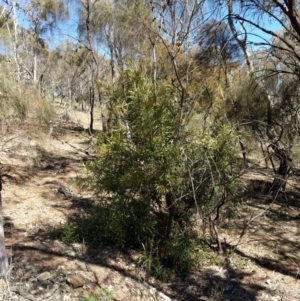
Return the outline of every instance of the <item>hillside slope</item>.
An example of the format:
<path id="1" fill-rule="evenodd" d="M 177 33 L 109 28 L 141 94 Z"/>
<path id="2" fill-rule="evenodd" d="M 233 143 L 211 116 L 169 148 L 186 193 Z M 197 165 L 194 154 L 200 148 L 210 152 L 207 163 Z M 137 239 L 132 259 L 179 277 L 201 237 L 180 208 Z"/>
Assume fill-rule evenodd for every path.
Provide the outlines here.
<path id="1" fill-rule="evenodd" d="M 136 254 L 130 252 L 122 253 L 110 247 L 89 248 L 84 241 L 80 244 L 67 245 L 53 238 L 53 230 L 65 223 L 70 216 L 83 213 L 91 207 L 94 201 L 92 193 L 79 187 L 77 179 L 84 174 L 84 161 L 92 159 L 91 140 L 84 130 L 88 123 L 88 114 L 74 110 L 70 115 L 71 120 L 53 123 L 53 130 L 45 129 L 43 133 L 34 135 L 30 132 L 21 132 L 11 143 L 9 151 L 2 151 L 1 158 L 4 167 L 3 202 L 3 211 L 5 222 L 6 244 L 12 267 L 9 288 L 4 281 L 0 282 L 0 294 L 3 300 L 82 300 L 86 294 L 96 291 L 107 292 L 112 290 L 114 300 L 214 300 L 293 301 L 300 300 L 300 229 L 300 179 L 295 175 L 290 182 L 285 195 L 277 195 L 275 202 L 273 195 L 265 195 L 263 191 L 268 182 L 268 171 L 255 164 L 245 174 L 247 189 L 240 212 L 234 220 L 229 221 L 220 233 L 227 253 L 223 257 L 208 251 L 203 256 L 203 265 L 183 277 L 175 277 L 164 283 L 151 278 L 146 281 L 143 269 L 138 265 Z M 230 247 L 237 243 L 242 232 L 246 225 L 247 229 L 239 245 L 234 250 Z M 253 221 L 248 225 L 248 221 L 254 217 Z M 96 128 L 101 126 L 96 122 Z M 287 208 L 286 201 L 290 204 Z"/>

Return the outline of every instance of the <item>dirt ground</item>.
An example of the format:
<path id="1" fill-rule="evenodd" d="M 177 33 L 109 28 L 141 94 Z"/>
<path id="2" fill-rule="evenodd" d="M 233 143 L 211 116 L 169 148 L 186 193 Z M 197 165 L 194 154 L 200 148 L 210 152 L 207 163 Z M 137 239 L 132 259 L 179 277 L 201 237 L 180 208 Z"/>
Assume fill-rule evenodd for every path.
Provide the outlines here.
<path id="1" fill-rule="evenodd" d="M 111 248 L 105 247 L 91 249 L 84 243 L 67 245 L 51 237 L 51 230 L 65 223 L 68 217 L 86 210 L 93 204 L 93 195 L 88 191 L 82 189 L 77 183 L 78 176 L 84 174 L 84 162 L 92 158 L 91 140 L 84 130 L 87 126 L 87 113 L 76 111 L 70 115 L 71 119 L 67 121 L 59 120 L 54 121 L 51 127 L 43 129 L 43 133 L 20 129 L 19 134 L 2 146 L 0 156 L 5 172 L 2 195 L 5 224 L 6 245 L 11 264 L 11 275 L 8 288 L 4 281 L 0 282 L 0 300 L 30 300 L 82 300 L 85 294 L 95 291 L 112 291 L 114 300 L 200 300 L 219 301 L 223 300 L 236 301 L 300 301 L 300 177 L 295 173 L 289 181 L 286 193 L 275 196 L 264 194 L 265 186 L 272 180 L 268 177 L 269 171 L 258 164 L 252 164 L 244 176 L 246 185 L 245 197 L 237 218 L 226 223 L 224 228 L 220 230 L 226 253 L 223 257 L 216 255 L 206 259 L 206 263 L 184 277 L 171 279 L 166 284 L 150 278 L 146 280 L 144 270 L 137 265 L 135 254 L 123 254 Z M 243 229 L 247 229 L 240 243 L 236 247 L 232 248 L 238 241 Z M 96 120 L 95 128 L 100 129 L 99 120 Z"/>

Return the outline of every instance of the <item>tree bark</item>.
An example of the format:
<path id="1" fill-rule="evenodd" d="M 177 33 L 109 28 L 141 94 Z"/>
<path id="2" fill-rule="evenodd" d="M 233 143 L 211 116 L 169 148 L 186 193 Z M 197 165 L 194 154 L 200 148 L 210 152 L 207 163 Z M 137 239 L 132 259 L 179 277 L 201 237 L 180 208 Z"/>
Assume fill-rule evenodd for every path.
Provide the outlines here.
<path id="1" fill-rule="evenodd" d="M 9 269 L 9 267 L 7 255 L 5 247 L 4 227 L 4 223 L 2 213 L 2 192 L 1 194 L 2 188 L 2 179 L 0 174 L 0 277 L 4 277 L 8 275 Z"/>
<path id="2" fill-rule="evenodd" d="M 165 237 L 165 241 L 167 241 L 169 238 L 171 233 L 173 220 L 174 219 L 174 215 L 175 211 L 172 194 L 171 193 L 167 193 L 166 196 L 166 202 L 169 213 L 168 215 L 168 219 L 166 225 Z"/>
<path id="3" fill-rule="evenodd" d="M 90 87 L 90 117 L 89 134 L 92 135 L 93 135 L 93 131 L 94 115 L 94 110 L 95 98 L 94 87 Z"/>
<path id="4" fill-rule="evenodd" d="M 295 31 L 300 35 L 300 13 L 298 9 L 297 8 L 297 4 L 295 0 L 285 0 L 284 2 L 285 4 L 278 0 L 273 0 L 274 3 L 280 8 L 284 15 L 286 15 L 290 20 L 292 26 Z"/>
<path id="5" fill-rule="evenodd" d="M 272 188 L 273 191 L 278 190 L 285 191 L 286 184 L 291 170 L 292 168 L 292 161 L 288 154 L 288 152 L 284 148 L 280 147 L 279 143 L 278 143 L 271 145 L 271 149 L 272 148 L 274 152 L 274 156 L 276 156 L 280 161 L 279 167 L 277 169 L 275 173 L 275 177 L 273 181 Z"/>

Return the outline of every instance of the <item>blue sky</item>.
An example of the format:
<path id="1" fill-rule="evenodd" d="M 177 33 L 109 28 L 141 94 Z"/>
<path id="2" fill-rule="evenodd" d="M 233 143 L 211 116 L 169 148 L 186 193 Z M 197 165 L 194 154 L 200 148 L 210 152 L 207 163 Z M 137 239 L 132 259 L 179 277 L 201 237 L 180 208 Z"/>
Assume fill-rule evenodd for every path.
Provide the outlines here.
<path id="1" fill-rule="evenodd" d="M 248 27 L 247 25 L 248 35 L 248 40 L 254 43 L 252 46 L 255 49 L 262 47 L 267 47 L 259 44 L 268 42 L 271 43 L 273 37 L 269 34 L 267 34 L 259 29 L 249 25 Z M 277 22 L 271 22 L 268 20 L 263 20 L 259 25 L 264 28 L 265 28 L 270 31 L 277 32 L 281 30 L 282 26 Z"/>
<path id="2" fill-rule="evenodd" d="M 53 34 L 48 34 L 46 36 L 51 48 L 55 48 L 61 41 L 66 40 L 70 40 L 76 43 L 76 39 L 78 38 L 77 27 L 78 18 L 77 17 L 76 11 L 70 2 L 71 7 L 69 7 L 71 11 L 71 15 L 69 20 L 64 24 L 62 23 L 60 26 L 60 30 Z M 265 42 L 264 39 L 270 41 L 273 37 L 255 28 L 248 25 L 246 26 L 248 33 L 248 40 L 255 44 L 249 44 L 249 48 L 253 50 L 264 47 L 256 44 Z M 259 25 L 272 31 L 279 31 L 281 28 L 280 24 L 275 22 L 270 22 L 267 18 L 263 18 Z M 214 11 L 209 12 L 208 8 L 208 14 L 213 18 L 220 19 L 226 15 L 227 9 L 224 7 L 219 10 L 218 12 L 214 13 Z M 25 28 L 29 28 L 29 24 L 24 15 L 19 10 L 18 15 L 18 20 L 21 26 L 24 26 Z M 206 7 L 209 8 L 209 5 Z"/>

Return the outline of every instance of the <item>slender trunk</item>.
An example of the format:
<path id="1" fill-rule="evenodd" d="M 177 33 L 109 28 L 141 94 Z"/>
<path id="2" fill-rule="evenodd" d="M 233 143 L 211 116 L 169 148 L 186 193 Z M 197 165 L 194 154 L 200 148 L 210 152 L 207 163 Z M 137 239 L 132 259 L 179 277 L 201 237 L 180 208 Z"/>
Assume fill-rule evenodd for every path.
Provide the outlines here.
<path id="1" fill-rule="evenodd" d="M 153 54 L 153 80 L 154 90 L 155 100 L 156 102 L 157 92 L 157 60 L 156 51 L 155 42 L 153 42 L 153 50 L 152 48 Z"/>
<path id="2" fill-rule="evenodd" d="M 108 30 L 110 31 L 109 32 L 107 36 L 109 49 L 110 53 L 110 59 L 111 75 L 111 79 L 112 87 L 114 87 L 115 81 L 115 74 L 116 76 L 115 67 L 115 63 L 114 56 L 115 58 L 114 51 L 114 44 L 113 39 L 114 41 L 113 34 L 113 28 Z"/>
<path id="3" fill-rule="evenodd" d="M 217 226 L 215 222 L 215 221 L 210 220 L 211 226 L 212 229 L 215 235 L 216 241 L 217 241 L 218 249 L 219 254 L 223 254 L 223 250 L 222 245 L 218 231 Z"/>
<path id="4" fill-rule="evenodd" d="M 263 144 L 263 143 L 260 139 L 260 146 L 262 153 L 265 163 L 265 167 L 267 170 L 269 166 L 268 163 L 268 159 L 270 158 L 270 154 L 269 156 L 268 152 L 265 151 Z"/>
<path id="5" fill-rule="evenodd" d="M 14 59 L 16 67 L 17 80 L 19 81 L 21 77 L 21 70 L 19 58 L 18 53 L 18 49 L 17 51 L 18 45 L 18 24 L 16 8 L 16 3 L 14 0 L 10 2 L 10 3 L 12 7 L 12 11 L 13 15 L 12 19 L 13 19 L 14 30 L 13 34 L 11 33 L 10 28 L 7 24 L 7 29 L 10 35 L 12 41 L 13 47 Z"/>
<path id="6" fill-rule="evenodd" d="M 90 117 L 89 134 L 91 135 L 93 134 L 93 130 L 94 114 L 94 105 L 95 101 L 94 88 L 92 87 L 90 87 Z"/>
<path id="7" fill-rule="evenodd" d="M 238 139 L 242 152 L 243 160 L 245 168 L 246 167 L 248 167 L 247 158 L 246 154 L 247 152 L 244 144 L 240 138 Z"/>
<path id="8" fill-rule="evenodd" d="M 165 236 L 165 240 L 166 242 L 169 238 L 171 233 L 173 220 L 175 211 L 174 208 L 173 198 L 171 193 L 168 193 L 166 196 L 166 202 L 169 213 L 166 227 Z"/>
<path id="9" fill-rule="evenodd" d="M 2 183 L 1 174 L 0 176 L 0 277 L 3 277 L 7 275 L 9 271 L 9 267 L 7 255 L 5 247 L 4 227 L 4 223 L 2 213 L 2 192 L 1 194 L 2 188 Z"/>
<path id="10" fill-rule="evenodd" d="M 286 184 L 291 170 L 292 168 L 292 161 L 288 154 L 288 151 L 281 147 L 280 146 L 278 141 L 277 143 L 272 145 L 272 148 L 274 152 L 274 156 L 276 156 L 280 161 L 279 167 L 278 167 L 276 171 L 274 181 L 273 179 L 272 189 L 273 191 L 278 190 L 285 191 Z"/>
<path id="11" fill-rule="evenodd" d="M 33 76 L 33 80 L 35 84 L 37 81 L 37 58 L 35 54 L 34 57 L 34 65 Z"/>
<path id="12" fill-rule="evenodd" d="M 102 129 L 105 133 L 107 130 L 107 126 L 106 109 L 106 105 L 105 101 L 102 97 L 101 91 L 98 87 L 97 92 L 98 90 L 98 97 L 101 109 L 101 119 L 102 125 Z"/>
<path id="13" fill-rule="evenodd" d="M 238 141 L 242 151 L 243 160 L 245 168 L 246 167 L 248 167 L 249 166 L 247 162 L 247 151 L 245 146 L 243 142 L 239 136 Z M 237 131 L 239 131 L 239 126 L 237 126 Z"/>
<path id="14" fill-rule="evenodd" d="M 290 157 L 288 152 L 280 142 L 284 131 L 283 127 L 281 126 L 281 130 L 280 134 L 276 133 L 276 129 L 274 125 L 272 112 L 273 102 L 272 97 L 268 97 L 267 121 L 267 129 L 266 133 L 270 141 L 270 144 L 268 148 L 270 148 L 273 150 L 273 154 L 280 162 L 279 166 L 276 170 L 275 169 L 275 165 L 273 161 L 272 156 L 270 158 L 273 168 L 275 171 L 275 178 L 274 178 L 272 186 L 272 190 L 280 190 L 285 191 L 285 189 L 288 177 L 292 168 L 292 161 Z"/>
<path id="15" fill-rule="evenodd" d="M 250 55 L 247 49 L 247 32 L 244 33 L 244 37 L 242 40 L 241 36 L 236 28 L 234 24 L 233 15 L 233 0 L 228 0 L 227 4 L 228 6 L 228 20 L 229 26 L 233 35 L 239 46 L 243 52 L 244 56 L 246 60 L 247 65 L 251 73 L 252 72 L 254 71 L 253 63 L 251 59 L 250 60 Z"/>

